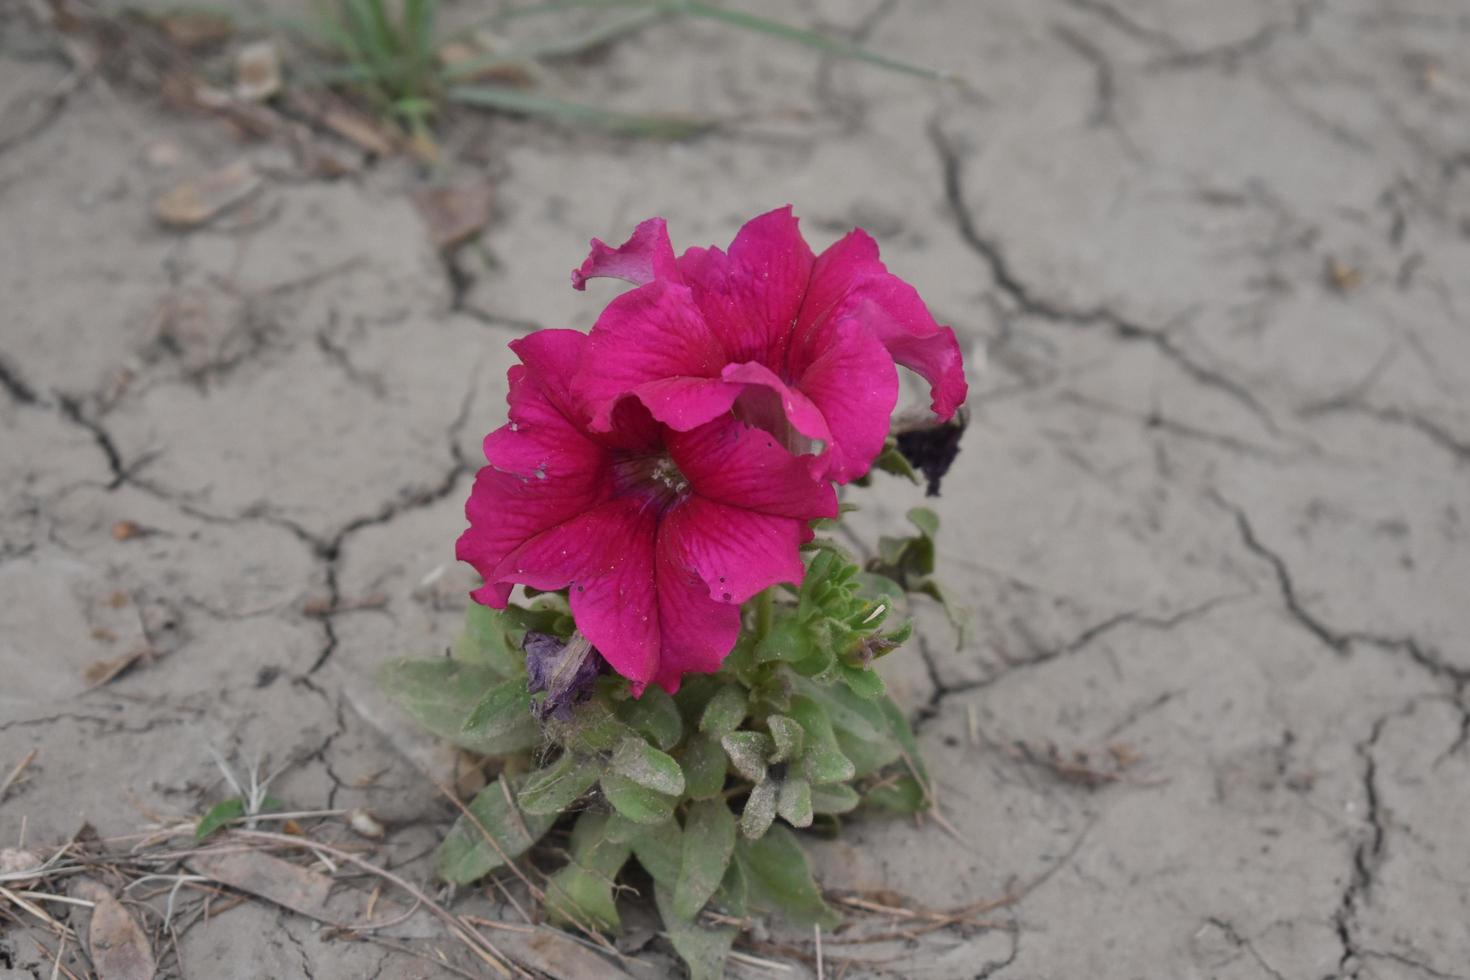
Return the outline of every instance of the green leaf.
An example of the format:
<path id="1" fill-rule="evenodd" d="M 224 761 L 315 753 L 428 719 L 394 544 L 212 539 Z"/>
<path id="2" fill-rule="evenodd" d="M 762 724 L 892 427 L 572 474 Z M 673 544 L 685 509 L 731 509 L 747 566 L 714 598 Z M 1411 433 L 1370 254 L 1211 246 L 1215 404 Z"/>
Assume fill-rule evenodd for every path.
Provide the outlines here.
<path id="1" fill-rule="evenodd" d="M 680 869 L 674 896 L 675 916 L 692 920 L 720 887 L 732 857 L 736 838 L 736 821 L 722 798 L 697 802 L 690 808 L 684 827 Z"/>
<path id="2" fill-rule="evenodd" d="M 778 714 L 768 716 L 767 723 L 775 748 L 769 761 L 773 763 L 782 762 L 797 758 L 801 755 L 804 745 L 804 730 L 800 723 L 793 718 Z"/>
<path id="3" fill-rule="evenodd" d="M 200 820 L 196 828 L 195 834 L 196 840 L 202 840 L 231 821 L 245 815 L 245 805 L 243 799 L 236 797 L 221 802 L 210 809 Z"/>
<path id="4" fill-rule="evenodd" d="M 633 852 L 642 866 L 654 880 L 672 891 L 676 886 L 680 874 L 682 857 L 682 841 L 678 826 L 671 821 L 667 825 L 639 828 L 642 832 L 632 840 Z"/>
<path id="5" fill-rule="evenodd" d="M 706 706 L 700 721 L 701 730 L 717 737 L 722 737 L 736 730 L 744 719 L 748 709 L 748 701 L 746 691 L 738 684 L 727 684 L 716 692 Z"/>
<path id="6" fill-rule="evenodd" d="M 872 468 L 905 478 L 916 485 L 922 482 L 918 473 L 914 470 L 912 465 L 899 449 L 895 438 L 891 434 L 887 439 L 881 452 L 874 460 Z"/>
<path id="7" fill-rule="evenodd" d="M 467 608 L 464 626 L 454 645 L 453 656 L 463 662 L 489 668 L 504 678 L 524 673 L 524 654 L 519 645 L 525 630 L 515 630 L 514 625 L 504 612 L 473 602 Z M 520 632 L 521 636 L 513 638 L 513 632 Z"/>
<path id="8" fill-rule="evenodd" d="M 819 705 L 829 720 L 839 749 L 854 765 L 856 777 L 869 774 L 898 759 L 901 748 L 892 735 L 888 721 L 878 703 L 859 697 L 842 684 L 822 685 L 798 678 L 796 688 Z"/>
<path id="9" fill-rule="evenodd" d="M 782 914 L 796 924 L 832 927 L 842 921 L 823 900 L 820 890 L 813 879 L 803 851 L 795 835 L 785 827 L 776 824 L 759 840 L 741 840 L 737 842 L 736 858 L 742 866 L 748 884 L 751 903 L 757 907 Z"/>
<path id="10" fill-rule="evenodd" d="M 640 698 L 624 701 L 614 710 L 620 720 L 651 742 L 658 748 L 666 751 L 678 743 L 682 735 L 682 720 L 677 706 L 672 697 L 661 688 L 650 685 Z"/>
<path id="11" fill-rule="evenodd" d="M 913 776 L 902 776 L 886 781 L 864 794 L 864 801 L 873 806 L 894 812 L 906 814 L 916 813 L 928 809 L 929 801 L 922 785 Z"/>
<path id="12" fill-rule="evenodd" d="M 844 782 L 855 777 L 855 766 L 841 751 L 826 713 L 815 701 L 807 697 L 793 697 L 789 711 L 801 723 L 806 735 L 800 770 L 811 783 L 820 785 Z"/>
<path id="13" fill-rule="evenodd" d="M 939 517 L 932 509 L 925 507 L 915 507 L 907 512 L 907 518 L 912 523 L 929 539 L 937 538 L 939 527 Z"/>
<path id="14" fill-rule="evenodd" d="M 856 790 L 844 783 L 833 783 L 826 785 L 816 785 L 811 787 L 811 803 L 814 814 L 839 814 L 848 812 L 857 807 L 861 800 Z"/>
<path id="15" fill-rule="evenodd" d="M 618 773 L 608 772 L 601 777 L 601 789 L 608 802 L 622 815 L 633 822 L 650 825 L 663 823 L 671 818 L 679 798 L 649 789 Z"/>
<path id="16" fill-rule="evenodd" d="M 734 768 L 740 775 L 754 783 L 759 783 L 766 778 L 766 761 L 773 751 L 773 743 L 770 737 L 763 733 L 744 731 L 736 731 L 723 736 L 721 743 Z"/>
<path id="17" fill-rule="evenodd" d="M 545 118 L 572 125 L 590 125 L 628 135 L 669 139 L 683 139 L 713 129 L 717 123 L 711 119 L 672 115 L 632 114 L 557 99 L 527 91 L 505 87 L 484 85 L 462 85 L 449 88 L 446 96 L 452 101 L 468 105 Z"/>
<path id="18" fill-rule="evenodd" d="M 544 890 L 547 911 L 555 922 L 606 931 L 618 929 L 620 925 L 615 899 L 615 879 L 632 850 L 628 843 L 609 840 L 606 830 L 607 814 L 587 810 L 578 819 L 572 833 L 569 863 L 547 878 Z"/>
<path id="19" fill-rule="evenodd" d="M 455 884 L 468 884 L 525 853 L 552 825 L 556 815 L 523 814 L 514 800 L 514 782 L 504 777 L 486 786 L 468 807 L 469 814 L 461 814 L 438 849 L 437 862 L 440 878 Z"/>
<path id="20" fill-rule="evenodd" d="M 776 807 L 779 816 L 795 827 L 804 828 L 812 824 L 814 809 L 810 782 L 799 777 L 791 777 L 782 781 Z"/>
<path id="21" fill-rule="evenodd" d="M 629 736 L 623 740 L 614 754 L 610 763 L 611 771 L 647 789 L 676 797 L 682 794 L 685 788 L 684 776 L 679 765 L 673 758 L 651 745 L 639 736 Z"/>
<path id="22" fill-rule="evenodd" d="M 602 698 L 596 698 L 574 706 L 570 718 L 563 720 L 552 719 L 547 722 L 547 730 L 552 739 L 562 744 L 567 750 L 589 755 L 610 752 L 633 732 L 618 719 Z"/>
<path id="23" fill-rule="evenodd" d="M 741 832 L 748 838 L 758 838 L 765 834 L 771 826 L 776 814 L 779 785 L 776 780 L 768 780 L 756 784 L 751 791 L 745 805 L 740 822 Z"/>
<path id="24" fill-rule="evenodd" d="M 853 693 L 866 700 L 874 700 L 883 696 L 886 688 L 883 680 L 875 671 L 869 668 L 852 666 L 847 664 L 839 663 L 834 666 L 838 677 Z"/>
<path id="25" fill-rule="evenodd" d="M 690 980 L 721 980 L 725 975 L 725 961 L 739 931 L 734 927 L 726 925 L 714 926 L 700 924 L 690 916 L 681 916 L 677 910 L 677 902 L 671 890 L 656 880 L 654 889 L 656 905 L 671 943 L 688 968 Z"/>
<path id="26" fill-rule="evenodd" d="M 495 670 L 441 657 L 426 659 L 401 659 L 388 662 L 379 672 L 379 680 L 386 693 L 431 732 L 466 749 L 487 754 L 509 754 L 531 748 L 540 741 L 540 731 L 529 711 L 529 700 L 523 680 L 504 680 Z M 466 731 L 466 724 L 490 691 L 500 685 L 519 686 L 519 694 L 508 694 L 502 724 L 475 731 Z M 523 705 L 517 711 L 512 702 Z"/>
<path id="27" fill-rule="evenodd" d="M 685 776 L 685 793 L 693 799 L 699 800 L 718 796 L 723 789 L 727 770 L 726 755 L 719 741 L 706 733 L 699 733 L 690 737 L 675 755 Z"/>
<path id="28" fill-rule="evenodd" d="M 596 759 L 566 752 L 551 766 L 538 770 L 527 777 L 520 792 L 519 801 L 522 811 L 529 814 L 544 815 L 558 814 L 594 785 L 602 773 L 602 766 Z"/>
<path id="29" fill-rule="evenodd" d="M 504 743 L 508 735 L 515 742 L 528 728 L 535 733 L 534 722 L 528 726 L 526 721 L 530 716 L 530 700 L 525 678 L 514 677 L 500 682 L 486 691 L 464 722 L 459 737 L 485 745 L 498 745 Z"/>
<path id="30" fill-rule="evenodd" d="M 748 888 L 744 872 L 739 862 L 732 859 L 725 876 L 711 901 L 712 906 L 733 917 L 744 918 L 748 911 Z"/>

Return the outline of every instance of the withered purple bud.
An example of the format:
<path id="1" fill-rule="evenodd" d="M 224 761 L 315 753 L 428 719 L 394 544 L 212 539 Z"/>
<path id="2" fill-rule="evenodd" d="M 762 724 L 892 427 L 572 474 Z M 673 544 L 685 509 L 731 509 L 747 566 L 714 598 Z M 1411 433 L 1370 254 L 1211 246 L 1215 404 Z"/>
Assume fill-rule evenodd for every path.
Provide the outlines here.
<path id="1" fill-rule="evenodd" d="M 934 420 L 899 430 L 895 435 L 896 447 L 914 468 L 922 472 L 928 481 L 926 496 L 939 496 L 942 481 L 958 454 L 960 440 L 968 424 L 968 411 L 963 407 L 949 420 L 943 423 Z"/>
<path id="2" fill-rule="evenodd" d="M 529 692 L 533 694 L 544 692 L 545 698 L 531 700 L 531 711 L 540 720 L 549 716 L 562 720 L 568 717 L 572 706 L 591 697 L 594 681 L 605 667 L 605 661 L 585 637 L 575 632 L 568 642 L 547 633 L 527 632 L 522 644 L 526 657 Z"/>

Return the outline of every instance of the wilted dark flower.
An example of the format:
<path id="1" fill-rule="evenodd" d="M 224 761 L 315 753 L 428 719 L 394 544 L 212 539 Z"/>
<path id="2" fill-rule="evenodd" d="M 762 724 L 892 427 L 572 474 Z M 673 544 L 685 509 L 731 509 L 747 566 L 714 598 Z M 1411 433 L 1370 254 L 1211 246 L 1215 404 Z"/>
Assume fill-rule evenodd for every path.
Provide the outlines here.
<path id="1" fill-rule="evenodd" d="M 532 694 L 544 692 L 546 697 L 532 702 L 531 711 L 540 720 L 549 716 L 561 719 L 568 717 L 572 706 L 590 697 L 596 677 L 604 670 L 605 662 L 588 640 L 579 633 L 574 633 L 570 640 L 564 641 L 553 635 L 528 631 L 523 641 L 528 677 L 528 689 Z"/>
<path id="2" fill-rule="evenodd" d="M 925 424 L 898 431 L 895 437 L 897 448 L 913 467 L 922 472 L 928 481 L 926 496 L 938 496 L 942 479 L 958 455 L 960 440 L 968 423 L 968 411 L 962 407 L 953 417 L 943 422 L 932 420 Z"/>

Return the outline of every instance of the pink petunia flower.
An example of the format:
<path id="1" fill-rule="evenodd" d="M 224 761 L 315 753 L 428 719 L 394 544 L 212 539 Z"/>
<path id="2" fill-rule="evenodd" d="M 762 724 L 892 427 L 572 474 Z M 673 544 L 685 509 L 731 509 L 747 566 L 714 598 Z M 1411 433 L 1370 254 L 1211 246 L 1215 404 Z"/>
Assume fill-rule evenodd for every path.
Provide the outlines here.
<path id="1" fill-rule="evenodd" d="M 593 408 L 592 428 L 606 430 L 623 396 L 633 395 L 658 421 L 684 432 L 729 412 L 776 433 L 796 452 L 821 442 L 819 474 L 844 483 L 864 474 L 884 443 L 898 391 L 895 362 L 914 370 L 930 383 L 932 408 L 942 421 L 951 417 L 968 394 L 961 354 L 952 329 L 937 324 L 913 288 L 886 270 L 873 239 L 858 228 L 816 257 L 808 246 L 788 205 L 745 223 L 728 250 L 692 248 L 676 259 L 663 218 L 644 220 L 625 244 L 614 249 L 594 239 L 589 257 L 572 275 L 575 289 L 600 276 L 619 278 L 639 285 L 611 302 L 592 329 L 587 362 L 575 381 Z"/>
<path id="2" fill-rule="evenodd" d="M 600 432 L 586 426 L 588 407 L 571 378 L 586 354 L 587 336 L 570 330 L 541 330 L 510 344 L 523 363 L 509 369 L 509 423 L 485 437 L 487 465 L 479 471 L 465 511 L 471 525 L 457 541 L 457 556 L 479 570 L 485 584 L 471 595 L 480 603 L 503 609 L 515 583 L 545 590 L 568 588 L 572 613 L 579 629 L 639 694 L 650 681 L 674 693 L 684 673 L 716 671 L 739 637 L 741 604 L 772 584 L 800 582 L 804 571 L 798 547 L 811 538 L 809 521 L 838 514 L 833 487 L 812 477 L 809 462 L 789 453 L 768 433 L 727 416 L 679 431 L 657 422 L 643 406 L 631 399 L 607 414 Z"/>

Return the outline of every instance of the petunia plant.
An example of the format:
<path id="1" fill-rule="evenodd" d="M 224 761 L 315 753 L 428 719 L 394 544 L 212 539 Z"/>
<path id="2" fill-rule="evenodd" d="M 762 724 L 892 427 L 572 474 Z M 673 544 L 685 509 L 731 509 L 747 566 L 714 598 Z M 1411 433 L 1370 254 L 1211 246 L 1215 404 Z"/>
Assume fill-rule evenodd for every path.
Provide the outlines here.
<path id="1" fill-rule="evenodd" d="M 909 511 L 916 535 L 882 539 L 864 567 L 827 534 L 853 505 L 838 498 L 880 468 L 938 488 L 964 426 L 965 376 L 954 333 L 936 323 L 914 289 L 887 271 L 871 238 L 858 229 L 815 256 L 787 207 L 748 221 L 729 248 L 691 248 L 676 257 L 663 219 L 646 220 L 620 248 L 597 242 L 571 279 L 578 290 L 599 275 L 631 282 L 586 332 L 542 329 L 510 344 L 521 362 L 508 373 L 508 422 L 488 435 L 456 553 L 482 576 L 461 636 L 448 657 L 392 662 L 382 677 L 389 692 L 434 733 L 472 752 L 500 758 L 500 776 L 474 798 L 439 850 L 439 872 L 448 882 L 469 883 L 520 857 L 561 822 L 570 828 L 564 863 L 544 879 L 546 915 L 581 930 L 617 930 L 619 884 L 648 882 L 667 934 L 695 978 L 718 977 L 741 924 L 764 912 L 803 924 L 835 924 L 793 830 L 835 826 L 859 805 L 912 813 L 933 803 L 909 726 L 873 666 L 909 639 L 908 595 L 945 596 L 933 578 L 938 517 L 926 507 Z M 931 390 L 922 419 L 893 424 L 901 366 L 918 374 Z"/>

